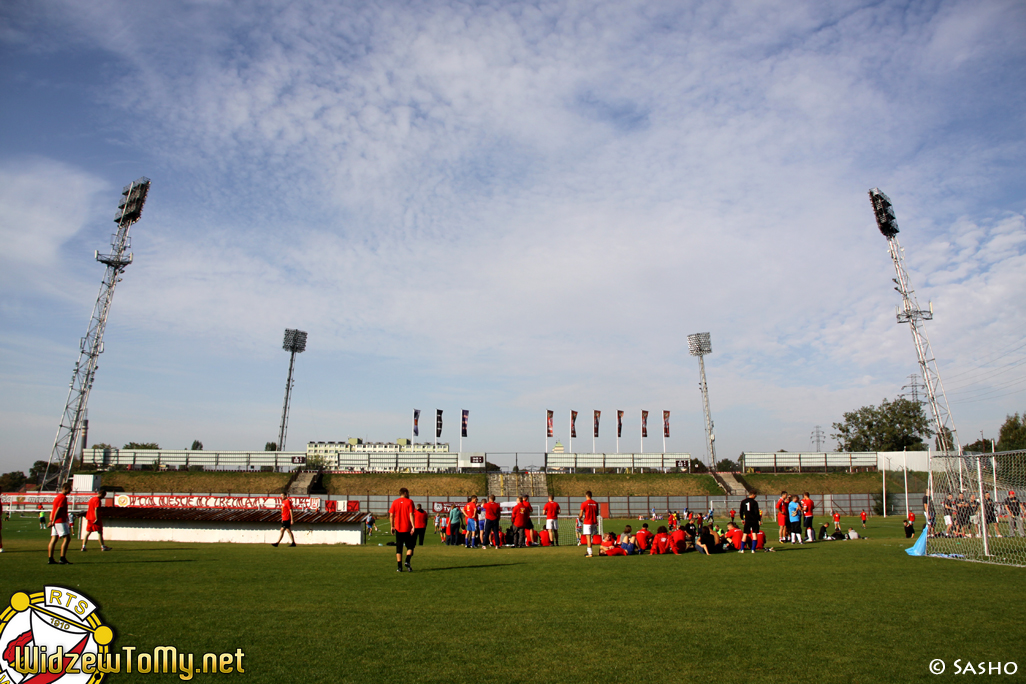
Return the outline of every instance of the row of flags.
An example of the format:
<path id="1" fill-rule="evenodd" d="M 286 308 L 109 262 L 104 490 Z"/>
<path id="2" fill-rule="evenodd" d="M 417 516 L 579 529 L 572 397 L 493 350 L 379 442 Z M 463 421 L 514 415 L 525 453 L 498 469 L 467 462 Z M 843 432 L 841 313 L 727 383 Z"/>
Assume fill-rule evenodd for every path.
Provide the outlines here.
<path id="1" fill-rule="evenodd" d="M 443 422 L 443 410 L 436 408 L 436 418 L 435 437 L 439 438 L 442 436 Z M 469 410 L 462 410 L 461 423 L 461 437 L 468 437 L 468 432 Z M 413 436 L 419 436 L 419 423 L 421 411 L 418 409 L 413 409 Z"/>
<path id="2" fill-rule="evenodd" d="M 664 409 L 662 413 L 663 419 L 663 437 L 670 438 L 670 428 L 669 423 L 670 411 Z M 593 415 L 593 436 L 598 439 L 601 414 L 601 410 L 594 410 Z M 648 410 L 641 410 L 641 419 L 642 437 L 648 437 L 647 423 L 649 414 Z M 547 437 L 553 437 L 553 410 L 547 410 Z M 571 438 L 577 438 L 576 423 L 578 411 L 571 410 Z M 617 438 L 622 437 L 622 424 L 624 411 L 617 409 Z"/>

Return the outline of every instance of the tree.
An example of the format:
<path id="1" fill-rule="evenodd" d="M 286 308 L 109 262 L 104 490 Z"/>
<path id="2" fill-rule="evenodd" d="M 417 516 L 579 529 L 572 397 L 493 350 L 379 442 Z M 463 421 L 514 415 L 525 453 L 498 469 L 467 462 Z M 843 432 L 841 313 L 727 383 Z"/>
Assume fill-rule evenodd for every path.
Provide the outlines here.
<path id="1" fill-rule="evenodd" d="M 951 430 L 947 427 L 943 425 L 942 430 L 945 437 L 948 448 L 946 449 L 942 446 L 942 442 L 940 438 L 940 433 L 936 434 L 934 442 L 934 448 L 938 451 L 957 451 L 957 450 Z"/>
<path id="2" fill-rule="evenodd" d="M 130 442 L 121 447 L 126 450 L 160 450 L 160 446 L 156 443 L 142 443 Z"/>
<path id="3" fill-rule="evenodd" d="M 115 448 L 111 445 L 106 443 L 96 443 L 90 448 L 95 449 L 102 449 L 106 450 Z"/>
<path id="4" fill-rule="evenodd" d="M 997 450 L 1002 451 L 1022 450 L 1026 448 L 1026 412 L 1024 412 L 1021 418 L 1019 412 L 1011 416 L 1006 416 L 1006 420 L 1000 429 Z"/>
<path id="5" fill-rule="evenodd" d="M 963 448 L 964 452 L 971 453 L 982 453 L 984 454 L 991 453 L 994 440 L 991 439 L 981 438 L 970 444 L 964 446 Z"/>
<path id="6" fill-rule="evenodd" d="M 716 470 L 720 472 L 732 472 L 736 469 L 737 465 L 733 460 L 727 459 L 720 459 L 716 464 Z"/>
<path id="7" fill-rule="evenodd" d="M 28 478 L 31 483 L 38 484 L 40 483 L 48 467 L 48 462 L 40 460 L 34 463 L 29 472 Z"/>
<path id="8" fill-rule="evenodd" d="M 268 452 L 274 452 L 278 450 L 276 442 L 266 442 L 264 450 Z"/>
<path id="9" fill-rule="evenodd" d="M 885 398 L 879 407 L 865 406 L 855 411 L 843 413 L 844 422 L 831 424 L 837 432 L 831 435 L 837 442 L 837 451 L 860 452 L 911 450 L 916 451 L 926 450 L 927 446 L 924 440 L 933 435 L 921 403 L 899 397 L 892 402 Z"/>
<path id="10" fill-rule="evenodd" d="M 203 451 L 203 443 L 198 440 L 194 440 L 191 446 L 190 450 L 195 451 Z"/>
<path id="11" fill-rule="evenodd" d="M 0 476 L 0 492 L 16 492 L 24 485 L 27 479 L 24 473 L 19 471 L 13 471 Z"/>

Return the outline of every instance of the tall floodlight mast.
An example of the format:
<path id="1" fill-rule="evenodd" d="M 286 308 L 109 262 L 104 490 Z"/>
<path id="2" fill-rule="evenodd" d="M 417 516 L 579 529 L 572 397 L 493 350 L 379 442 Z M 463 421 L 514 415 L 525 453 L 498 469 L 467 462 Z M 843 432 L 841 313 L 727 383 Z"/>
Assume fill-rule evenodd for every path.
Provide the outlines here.
<path id="1" fill-rule="evenodd" d="M 95 258 L 107 267 L 91 317 L 86 336 L 80 339 L 80 356 L 74 368 L 68 397 L 41 486 L 44 490 L 52 486 L 57 490 L 68 480 L 78 441 L 83 438 L 87 403 L 95 379 L 98 357 L 103 351 L 103 336 L 116 284 L 122 280 L 122 274 L 133 259 L 132 254 L 125 251 L 130 248 L 129 228 L 139 220 L 150 186 L 150 179 L 142 177 L 124 187 L 118 210 L 114 219 L 117 229 L 111 240 L 110 254 L 95 253 Z"/>
<path id="2" fill-rule="evenodd" d="M 290 352 L 290 363 L 285 393 L 278 443 L 277 447 L 279 451 L 284 451 L 287 430 L 291 391 L 294 384 L 293 373 L 296 354 L 305 351 L 307 338 L 307 332 L 294 329 L 285 329 L 283 349 Z"/>
<path id="3" fill-rule="evenodd" d="M 895 289 L 903 298 L 903 303 L 896 316 L 899 324 L 908 323 L 912 333 L 927 397 L 935 422 L 939 451 L 962 451 L 954 426 L 936 362 L 923 322 L 933 318 L 932 305 L 926 310 L 921 309 L 914 294 L 904 262 L 904 251 L 896 237 L 899 231 L 891 200 L 877 188 L 872 188 L 869 193 L 879 230 L 888 240 L 889 250 L 897 276 L 893 281 L 896 285 Z"/>
<path id="4" fill-rule="evenodd" d="M 703 356 L 712 352 L 711 345 L 711 334 L 707 332 L 688 335 L 689 354 L 699 357 L 700 367 L 700 388 L 702 392 L 705 417 L 705 427 L 710 470 L 714 469 L 716 461 L 715 444 L 715 436 L 710 412 L 708 392 Z"/>

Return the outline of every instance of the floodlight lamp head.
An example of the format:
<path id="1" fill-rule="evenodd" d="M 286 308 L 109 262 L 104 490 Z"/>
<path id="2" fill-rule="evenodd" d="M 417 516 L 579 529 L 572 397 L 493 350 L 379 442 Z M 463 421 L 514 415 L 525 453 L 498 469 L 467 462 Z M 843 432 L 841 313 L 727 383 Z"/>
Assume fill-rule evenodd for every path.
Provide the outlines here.
<path id="1" fill-rule="evenodd" d="M 150 188 L 150 179 L 141 177 L 135 181 L 124 187 L 122 193 L 123 197 L 119 204 L 118 210 L 114 219 L 114 223 L 123 224 L 133 223 L 139 219 Z"/>
<path id="2" fill-rule="evenodd" d="M 688 335 L 688 343 L 690 356 L 700 356 L 712 353 L 711 344 L 711 336 L 709 332 Z"/>
<path id="3" fill-rule="evenodd" d="M 305 351 L 307 336 L 307 332 L 295 329 L 286 329 L 284 334 L 283 349 L 287 351 L 298 353 Z"/>
<path id="4" fill-rule="evenodd" d="M 872 188 L 869 193 L 878 227 L 881 233 L 889 240 L 895 237 L 899 231 L 893 206 L 888 196 L 877 188 Z"/>

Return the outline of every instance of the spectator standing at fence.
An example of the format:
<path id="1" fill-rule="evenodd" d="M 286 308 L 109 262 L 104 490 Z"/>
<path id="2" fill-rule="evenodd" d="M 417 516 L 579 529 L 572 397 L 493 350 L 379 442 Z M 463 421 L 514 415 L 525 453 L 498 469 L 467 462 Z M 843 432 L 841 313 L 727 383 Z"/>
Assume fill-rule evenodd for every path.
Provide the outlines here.
<path id="1" fill-rule="evenodd" d="M 546 526 L 551 544 L 558 547 L 558 516 L 561 510 L 560 505 L 554 501 L 554 496 L 549 494 L 548 501 L 543 508 L 546 518 Z"/>
<path id="2" fill-rule="evenodd" d="M 86 516 L 86 534 L 82 541 L 81 551 L 85 552 L 89 537 L 93 532 L 97 532 L 101 551 L 109 551 L 110 547 L 106 546 L 103 536 L 103 532 L 102 515 L 100 511 L 103 505 L 103 500 L 107 494 L 107 490 L 101 486 L 98 492 L 97 496 L 92 497 L 89 501 Z"/>
<path id="3" fill-rule="evenodd" d="M 483 505 L 484 517 L 484 529 L 483 544 L 491 544 L 493 549 L 497 549 L 501 547 L 500 531 L 501 507 L 495 500 L 495 495 L 490 495 L 488 501 Z"/>
<path id="4" fill-rule="evenodd" d="M 757 542 L 757 538 L 760 528 L 762 514 L 757 501 L 755 492 L 749 492 L 748 496 L 741 504 L 741 513 L 743 525 L 740 543 L 736 545 L 742 554 L 744 550 L 744 541 L 750 540 L 752 553 L 756 553 Z"/>
<path id="5" fill-rule="evenodd" d="M 66 558 L 66 553 L 70 543 L 71 532 L 67 496 L 71 491 L 71 485 L 66 483 L 54 498 L 49 525 L 51 529 L 51 538 L 48 545 L 48 564 L 71 564 Z M 59 540 L 60 544 L 60 554 L 59 561 L 55 561 L 53 556 Z"/>
<path id="6" fill-rule="evenodd" d="M 779 540 L 782 544 L 788 537 L 788 513 L 789 499 L 786 491 L 782 491 L 780 496 L 776 502 L 775 507 L 779 529 Z"/>
<path id="7" fill-rule="evenodd" d="M 425 542 L 426 530 L 428 516 L 427 512 L 423 510 L 421 504 L 417 504 L 416 509 L 414 512 L 414 532 L 415 542 L 420 545 L 423 546 Z"/>
<path id="8" fill-rule="evenodd" d="M 1026 530 L 1023 523 L 1023 509 L 1021 504 L 1017 499 L 1015 491 L 1009 491 L 1007 496 L 1002 502 L 1009 516 L 1009 536 L 1026 536 Z"/>
<path id="9" fill-rule="evenodd" d="M 593 554 L 592 548 L 594 536 L 599 534 L 598 524 L 599 510 L 599 504 L 592 497 L 592 491 L 587 491 L 585 500 L 581 505 L 580 512 L 578 517 L 582 524 L 582 535 L 587 538 L 587 548 L 586 557 L 591 558 Z"/>

